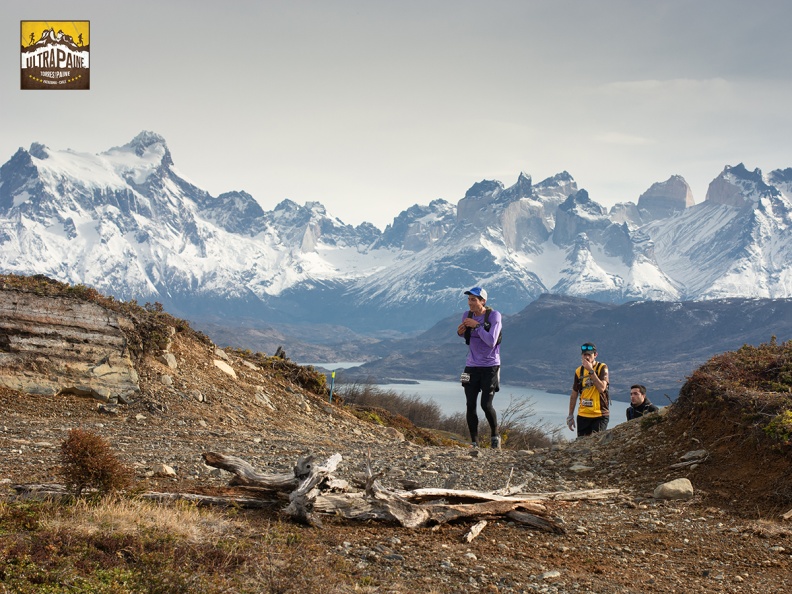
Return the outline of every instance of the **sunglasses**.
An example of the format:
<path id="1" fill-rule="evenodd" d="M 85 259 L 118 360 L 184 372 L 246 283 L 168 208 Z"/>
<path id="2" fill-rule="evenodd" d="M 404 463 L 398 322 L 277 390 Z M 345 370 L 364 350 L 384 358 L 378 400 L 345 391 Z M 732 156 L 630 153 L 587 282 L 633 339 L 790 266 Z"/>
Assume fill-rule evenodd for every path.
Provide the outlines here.
<path id="1" fill-rule="evenodd" d="M 581 347 L 581 351 L 584 352 L 593 351 L 596 349 L 592 346 L 588 345 L 582 345 Z"/>

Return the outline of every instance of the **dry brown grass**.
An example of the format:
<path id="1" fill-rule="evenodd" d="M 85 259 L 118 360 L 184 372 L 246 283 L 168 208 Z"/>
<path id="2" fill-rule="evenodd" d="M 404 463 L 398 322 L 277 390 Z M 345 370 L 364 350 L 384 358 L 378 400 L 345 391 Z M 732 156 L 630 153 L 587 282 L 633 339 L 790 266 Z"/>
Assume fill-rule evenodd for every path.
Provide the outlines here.
<path id="1" fill-rule="evenodd" d="M 83 537 L 105 532 L 121 535 L 150 534 L 158 532 L 193 543 L 215 542 L 218 538 L 229 535 L 240 529 L 240 524 L 221 511 L 202 508 L 186 503 L 164 505 L 138 499 L 121 498 L 109 495 L 97 503 L 79 499 L 72 505 L 54 508 L 52 515 L 42 518 L 40 525 L 42 529 L 56 531 L 68 530 Z"/>
<path id="2" fill-rule="evenodd" d="M 0 503 L 0 591 L 26 594 L 95 593 L 130 594 L 144 592 L 167 594 L 199 592 L 209 594 L 228 592 L 267 594 L 301 594 L 305 592 L 342 593 L 367 591 L 366 585 L 343 559 L 327 555 L 327 545 L 301 528 L 264 517 L 259 512 L 243 513 L 233 510 L 204 510 L 188 504 L 163 505 L 131 499 L 106 498 L 98 502 L 79 500 L 67 505 L 55 501 Z"/>

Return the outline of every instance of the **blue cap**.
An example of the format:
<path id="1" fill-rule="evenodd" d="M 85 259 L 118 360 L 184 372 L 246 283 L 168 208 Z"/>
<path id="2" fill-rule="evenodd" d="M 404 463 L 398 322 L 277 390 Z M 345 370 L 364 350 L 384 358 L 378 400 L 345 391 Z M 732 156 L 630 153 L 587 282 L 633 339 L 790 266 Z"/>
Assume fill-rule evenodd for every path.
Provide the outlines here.
<path id="1" fill-rule="evenodd" d="M 474 287 L 468 291 L 465 291 L 464 295 L 472 295 L 480 298 L 486 301 L 487 297 L 487 291 L 480 287 Z"/>

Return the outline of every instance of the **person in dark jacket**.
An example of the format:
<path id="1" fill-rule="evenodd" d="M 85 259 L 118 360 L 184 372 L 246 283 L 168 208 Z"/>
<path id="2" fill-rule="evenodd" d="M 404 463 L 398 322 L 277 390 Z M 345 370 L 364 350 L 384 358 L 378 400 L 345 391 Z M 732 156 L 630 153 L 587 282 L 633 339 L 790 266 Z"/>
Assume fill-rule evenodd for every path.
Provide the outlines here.
<path id="1" fill-rule="evenodd" d="M 627 420 L 631 420 L 653 412 L 657 412 L 659 408 L 650 402 L 646 395 L 646 387 L 639 384 L 631 386 L 630 395 L 631 406 L 626 409 Z"/>

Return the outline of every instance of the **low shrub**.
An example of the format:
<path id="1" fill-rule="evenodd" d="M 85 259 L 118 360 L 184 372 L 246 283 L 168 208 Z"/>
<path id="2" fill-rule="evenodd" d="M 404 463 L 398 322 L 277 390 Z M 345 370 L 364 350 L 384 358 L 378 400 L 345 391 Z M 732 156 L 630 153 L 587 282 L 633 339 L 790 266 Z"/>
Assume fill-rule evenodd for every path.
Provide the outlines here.
<path id="1" fill-rule="evenodd" d="M 788 444 L 792 438 L 792 410 L 785 410 L 773 418 L 763 429 L 766 435 L 774 439 L 782 441 Z"/>
<path id="2" fill-rule="evenodd" d="M 113 452 L 109 443 L 100 436 L 92 432 L 80 429 L 72 429 L 61 446 L 61 471 L 67 488 L 79 498 L 86 488 L 96 489 L 102 495 L 107 494 L 124 489 L 131 483 L 133 474 L 129 468 L 122 464 Z"/>

